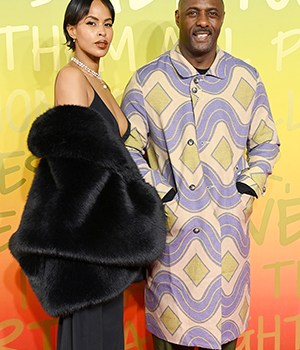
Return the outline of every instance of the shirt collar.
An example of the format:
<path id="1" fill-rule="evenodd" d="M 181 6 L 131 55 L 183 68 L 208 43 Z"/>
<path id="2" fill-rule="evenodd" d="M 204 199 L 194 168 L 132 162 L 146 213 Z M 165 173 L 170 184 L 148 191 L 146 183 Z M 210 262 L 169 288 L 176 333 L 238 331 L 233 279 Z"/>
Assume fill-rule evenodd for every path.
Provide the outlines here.
<path id="1" fill-rule="evenodd" d="M 173 65 L 178 74 L 183 78 L 189 78 L 198 75 L 198 71 L 192 66 L 182 54 L 179 47 L 179 43 L 177 42 L 170 52 L 170 57 Z M 206 74 L 206 75 L 213 76 L 220 79 L 225 79 L 224 70 L 218 69 L 224 55 L 224 51 L 217 47 L 217 54 L 215 59 L 213 63 Z"/>

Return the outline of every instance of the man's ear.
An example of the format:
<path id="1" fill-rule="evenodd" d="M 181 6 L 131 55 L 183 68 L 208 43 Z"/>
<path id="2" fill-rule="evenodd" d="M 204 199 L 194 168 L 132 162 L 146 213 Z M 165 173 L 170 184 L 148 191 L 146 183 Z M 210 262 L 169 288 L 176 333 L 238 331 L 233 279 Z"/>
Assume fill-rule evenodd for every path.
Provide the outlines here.
<path id="1" fill-rule="evenodd" d="M 175 21 L 177 26 L 179 27 L 179 19 L 180 15 L 179 14 L 179 10 L 176 10 L 175 13 Z"/>
<path id="2" fill-rule="evenodd" d="M 223 14 L 222 24 L 223 24 L 225 17 L 225 13 L 226 15 L 225 10 Z"/>

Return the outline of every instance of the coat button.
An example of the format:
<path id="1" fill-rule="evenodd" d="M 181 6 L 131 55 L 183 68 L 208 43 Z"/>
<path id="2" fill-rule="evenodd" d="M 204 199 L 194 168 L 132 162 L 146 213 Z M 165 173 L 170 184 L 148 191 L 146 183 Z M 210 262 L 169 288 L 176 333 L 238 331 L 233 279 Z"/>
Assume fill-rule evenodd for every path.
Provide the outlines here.
<path id="1" fill-rule="evenodd" d="M 187 144 L 191 146 L 194 145 L 194 140 L 190 139 L 189 139 L 187 143 L 189 143 Z"/>
<path id="2" fill-rule="evenodd" d="M 195 77 L 194 79 L 194 83 L 197 84 L 199 83 L 199 78 Z"/>
<path id="3" fill-rule="evenodd" d="M 197 187 L 193 184 L 189 186 L 189 189 L 192 191 L 194 191 L 196 188 Z"/>
<path id="4" fill-rule="evenodd" d="M 196 235 L 197 234 L 200 232 L 200 229 L 198 228 L 194 228 L 193 231 Z"/>
<path id="5" fill-rule="evenodd" d="M 195 87 L 193 87 L 192 90 L 193 93 L 197 93 L 198 89 Z"/>

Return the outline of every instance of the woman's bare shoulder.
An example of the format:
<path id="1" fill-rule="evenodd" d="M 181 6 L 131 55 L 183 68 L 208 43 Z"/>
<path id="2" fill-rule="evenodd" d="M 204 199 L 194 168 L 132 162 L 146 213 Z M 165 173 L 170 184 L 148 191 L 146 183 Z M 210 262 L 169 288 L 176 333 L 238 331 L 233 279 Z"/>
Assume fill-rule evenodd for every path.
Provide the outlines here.
<path id="1" fill-rule="evenodd" d="M 59 71 L 56 77 L 56 81 L 55 84 L 58 85 L 62 85 L 65 87 L 69 86 L 73 87 L 74 83 L 76 85 L 81 85 L 81 84 L 86 82 L 86 79 L 83 73 L 77 68 L 70 65 L 66 65 Z"/>
<path id="2" fill-rule="evenodd" d="M 77 68 L 70 65 L 66 65 L 58 72 L 55 83 L 55 104 L 75 104 L 87 106 L 89 105 L 89 101 L 88 94 L 90 88 L 87 80 L 84 75 L 82 71 Z"/>

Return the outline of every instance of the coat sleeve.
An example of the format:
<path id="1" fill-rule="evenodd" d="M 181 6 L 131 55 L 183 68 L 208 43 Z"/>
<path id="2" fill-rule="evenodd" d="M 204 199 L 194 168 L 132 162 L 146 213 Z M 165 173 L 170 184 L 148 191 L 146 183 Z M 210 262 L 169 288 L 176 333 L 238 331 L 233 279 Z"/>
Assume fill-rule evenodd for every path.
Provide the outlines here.
<path id="1" fill-rule="evenodd" d="M 122 109 L 127 118 L 130 120 L 131 126 L 131 132 L 125 143 L 126 146 L 137 165 L 144 179 L 154 187 L 161 198 L 167 197 L 169 193 L 173 193 L 174 190 L 161 173 L 159 169 L 155 169 L 155 167 L 147 161 L 147 152 L 150 151 L 149 136 L 150 131 L 142 88 L 138 81 L 137 72 L 131 79 L 128 84 L 125 91 L 122 103 Z"/>
<path id="2" fill-rule="evenodd" d="M 279 150 L 279 141 L 274 122 L 272 116 L 266 91 L 264 85 L 258 75 L 257 85 L 252 112 L 247 145 L 248 168 L 243 170 L 237 179 L 237 181 L 246 185 L 255 191 L 257 198 L 266 191 L 266 184 L 268 176 L 272 173 L 272 169 L 278 156 Z"/>

